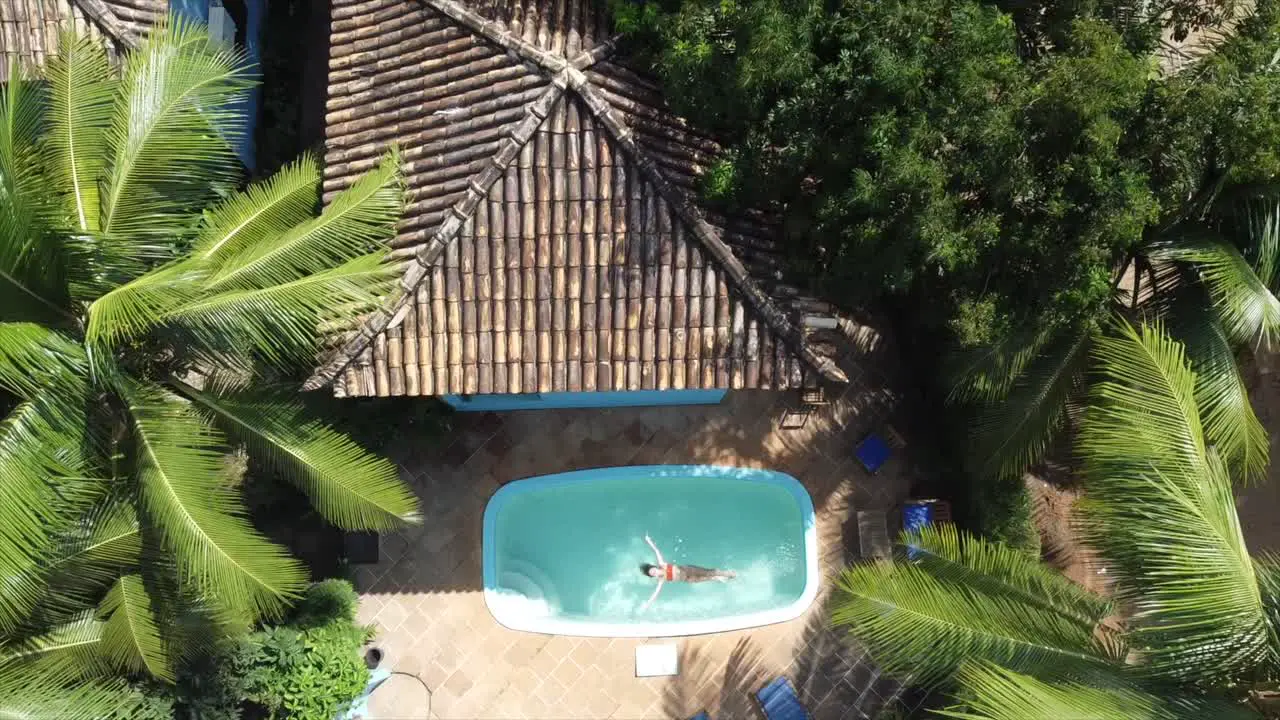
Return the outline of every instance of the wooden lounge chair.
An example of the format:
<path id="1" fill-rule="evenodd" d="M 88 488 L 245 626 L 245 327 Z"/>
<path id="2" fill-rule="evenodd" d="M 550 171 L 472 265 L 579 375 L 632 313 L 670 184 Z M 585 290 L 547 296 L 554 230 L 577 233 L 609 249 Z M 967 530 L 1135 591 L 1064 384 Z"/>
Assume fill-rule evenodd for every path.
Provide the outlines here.
<path id="1" fill-rule="evenodd" d="M 785 677 L 779 677 L 754 694 L 766 719 L 767 720 L 811 720 L 811 716 L 801 702 L 791 682 Z"/>

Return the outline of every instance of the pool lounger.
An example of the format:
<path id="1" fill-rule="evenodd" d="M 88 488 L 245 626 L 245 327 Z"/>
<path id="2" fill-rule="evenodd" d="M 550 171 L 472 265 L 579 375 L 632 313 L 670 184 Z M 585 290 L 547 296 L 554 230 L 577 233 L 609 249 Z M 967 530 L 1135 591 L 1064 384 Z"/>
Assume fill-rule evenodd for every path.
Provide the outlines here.
<path id="1" fill-rule="evenodd" d="M 710 720 L 709 714 L 705 711 L 703 711 L 690 718 L 690 720 Z"/>
<path id="2" fill-rule="evenodd" d="M 779 677 L 757 692 L 756 697 L 763 713 L 767 720 L 811 720 L 809 713 L 800 701 L 792 684 L 784 677 Z"/>

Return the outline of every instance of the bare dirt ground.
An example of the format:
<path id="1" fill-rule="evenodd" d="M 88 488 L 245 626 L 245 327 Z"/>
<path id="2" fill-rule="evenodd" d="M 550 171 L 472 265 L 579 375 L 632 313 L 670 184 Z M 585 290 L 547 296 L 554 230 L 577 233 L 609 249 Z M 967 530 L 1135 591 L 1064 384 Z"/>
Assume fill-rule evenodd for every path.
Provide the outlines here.
<path id="1" fill-rule="evenodd" d="M 1242 370 L 1250 389 L 1250 395 L 1255 411 L 1270 437 L 1270 454 L 1271 462 L 1266 482 L 1250 487 L 1240 488 L 1237 492 L 1237 506 L 1245 538 L 1251 552 L 1256 553 L 1264 551 L 1280 552 L 1280 353 L 1259 353 L 1252 361 L 1244 363 Z"/>
<path id="2" fill-rule="evenodd" d="M 1106 574 L 1089 548 L 1082 544 L 1072 524 L 1075 504 L 1081 495 L 1079 491 L 1055 477 L 1048 482 L 1040 477 L 1028 474 L 1024 479 L 1034 501 L 1034 516 L 1040 532 L 1043 557 L 1046 562 L 1059 570 L 1072 580 L 1095 592 L 1106 592 Z"/>

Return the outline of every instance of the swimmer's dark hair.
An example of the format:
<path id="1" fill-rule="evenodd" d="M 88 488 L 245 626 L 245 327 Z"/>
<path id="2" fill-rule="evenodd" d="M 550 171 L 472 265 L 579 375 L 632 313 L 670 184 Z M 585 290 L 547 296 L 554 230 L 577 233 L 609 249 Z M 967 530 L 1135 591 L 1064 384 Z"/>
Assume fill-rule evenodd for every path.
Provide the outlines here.
<path id="1" fill-rule="evenodd" d="M 654 569 L 658 566 L 648 563 L 642 563 L 640 566 L 640 570 L 646 577 L 650 575 L 651 569 Z"/>

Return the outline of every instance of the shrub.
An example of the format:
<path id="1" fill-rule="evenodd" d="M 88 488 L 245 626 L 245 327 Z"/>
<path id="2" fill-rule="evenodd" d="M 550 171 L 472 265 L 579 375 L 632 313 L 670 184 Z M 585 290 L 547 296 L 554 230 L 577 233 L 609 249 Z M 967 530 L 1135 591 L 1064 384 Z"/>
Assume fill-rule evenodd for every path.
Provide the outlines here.
<path id="1" fill-rule="evenodd" d="M 374 635 L 370 627 L 358 625 L 354 620 L 355 593 L 349 583 L 341 580 L 329 580 L 311 585 L 289 625 L 267 628 L 252 635 L 249 641 L 250 649 L 244 658 L 247 699 L 264 707 L 272 717 L 293 720 L 331 720 L 368 684 L 369 672 L 363 661 L 360 648 Z"/>
<path id="2" fill-rule="evenodd" d="M 1033 501 L 1030 492 L 1020 476 L 974 483 L 973 496 L 977 532 L 988 539 L 1000 542 L 1039 557 L 1041 550 L 1039 530 L 1035 523 Z"/>
<path id="3" fill-rule="evenodd" d="M 340 579 L 328 579 L 312 585 L 295 609 L 291 625 L 303 628 L 318 627 L 337 621 L 353 622 L 359 597 L 350 583 Z"/>
<path id="4" fill-rule="evenodd" d="M 264 627 L 181 669 L 175 685 L 153 682 L 137 685 L 133 691 L 141 696 L 140 708 L 126 717 L 115 717 L 108 720 L 167 720 L 171 718 L 189 718 L 201 720 L 243 720 L 247 718 L 267 717 L 283 720 L 331 720 L 367 685 L 369 674 L 361 654 L 362 647 L 373 635 L 372 629 L 354 622 L 357 596 L 349 582 L 333 579 L 312 584 L 285 624 Z"/>

